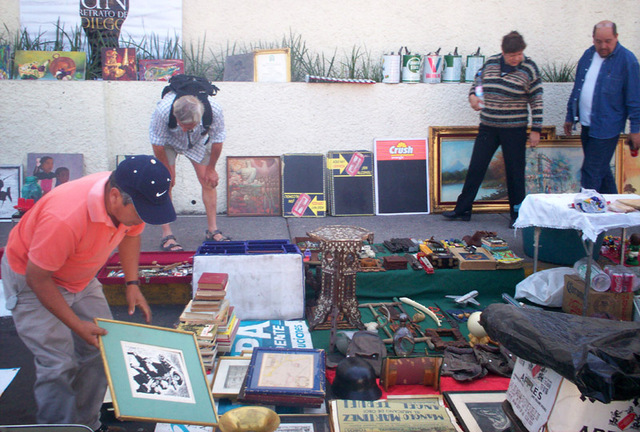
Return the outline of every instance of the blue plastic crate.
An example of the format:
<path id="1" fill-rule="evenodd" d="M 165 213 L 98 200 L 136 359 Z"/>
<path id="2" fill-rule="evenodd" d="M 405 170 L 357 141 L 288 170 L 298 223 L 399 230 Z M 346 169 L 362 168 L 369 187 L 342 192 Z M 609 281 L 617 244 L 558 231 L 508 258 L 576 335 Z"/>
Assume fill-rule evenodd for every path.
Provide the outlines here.
<path id="1" fill-rule="evenodd" d="M 284 239 L 277 239 L 275 240 L 263 240 L 233 241 L 223 242 L 205 241 L 198 249 L 196 255 L 223 255 L 256 254 L 279 253 L 301 253 L 297 245 L 291 244 L 290 240 Z"/>

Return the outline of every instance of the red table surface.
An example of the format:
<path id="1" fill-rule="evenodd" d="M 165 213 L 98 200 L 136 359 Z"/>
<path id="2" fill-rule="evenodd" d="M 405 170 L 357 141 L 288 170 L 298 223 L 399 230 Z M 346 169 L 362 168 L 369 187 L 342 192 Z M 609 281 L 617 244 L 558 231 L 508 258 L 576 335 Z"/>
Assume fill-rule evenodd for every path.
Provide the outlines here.
<path id="1" fill-rule="evenodd" d="M 493 375 L 486 375 L 484 378 L 466 382 L 461 382 L 457 381 L 451 377 L 445 376 L 440 376 L 440 389 L 436 390 L 432 387 L 421 385 L 397 385 L 390 387 L 388 393 L 381 388 L 383 392 L 381 398 L 386 400 L 387 396 L 412 395 L 417 395 L 439 394 L 449 391 L 464 391 L 468 392 L 491 391 L 505 391 L 508 389 L 510 378 Z M 326 369 L 326 376 L 328 383 L 332 383 L 335 376 L 335 369 Z"/>

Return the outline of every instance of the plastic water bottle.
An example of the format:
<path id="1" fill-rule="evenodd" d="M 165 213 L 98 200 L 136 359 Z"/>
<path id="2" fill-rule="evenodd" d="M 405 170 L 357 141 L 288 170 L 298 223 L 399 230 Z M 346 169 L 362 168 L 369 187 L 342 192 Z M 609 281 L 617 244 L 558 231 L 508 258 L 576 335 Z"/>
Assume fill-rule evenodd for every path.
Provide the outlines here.
<path id="1" fill-rule="evenodd" d="M 603 292 L 609 290 L 611 283 L 610 277 L 599 267 L 597 263 L 592 262 L 591 269 L 591 288 L 596 291 Z M 574 270 L 576 271 L 583 281 L 586 280 L 586 274 L 588 258 L 584 257 L 577 261 L 574 265 Z"/>
<path id="2" fill-rule="evenodd" d="M 482 81 L 482 75 L 481 77 L 482 72 L 483 71 L 479 70 L 476 75 L 475 80 L 474 78 L 475 90 L 475 94 L 480 100 L 479 106 L 484 109 L 484 97 Z"/>

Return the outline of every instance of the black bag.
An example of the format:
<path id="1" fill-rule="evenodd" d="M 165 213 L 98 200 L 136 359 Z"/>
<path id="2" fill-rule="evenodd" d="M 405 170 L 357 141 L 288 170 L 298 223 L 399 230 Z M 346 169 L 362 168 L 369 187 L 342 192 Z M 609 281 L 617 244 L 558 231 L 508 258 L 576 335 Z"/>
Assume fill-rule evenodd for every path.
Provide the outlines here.
<path id="1" fill-rule="evenodd" d="M 176 93 L 176 97 L 173 103 L 180 97 L 186 95 L 192 95 L 197 97 L 203 103 L 204 111 L 202 118 L 202 124 L 204 128 L 202 135 L 206 134 L 213 121 L 213 116 L 210 104 L 208 100 L 208 96 L 215 96 L 220 89 L 209 82 L 206 78 L 192 75 L 179 74 L 171 77 L 169 81 L 169 85 L 163 89 L 161 97 L 163 98 L 168 92 L 172 91 Z M 177 128 L 177 121 L 173 113 L 173 104 L 172 105 L 168 124 L 170 129 Z"/>
<path id="2" fill-rule="evenodd" d="M 358 357 L 368 362 L 373 368 L 379 378 L 382 368 L 383 359 L 387 356 L 386 346 L 380 337 L 375 333 L 364 330 L 362 331 L 357 331 L 352 337 L 347 348 L 346 357 Z"/>
<path id="3" fill-rule="evenodd" d="M 583 395 L 597 400 L 605 404 L 615 400 L 624 401 L 640 397 L 640 323 L 585 317 L 552 311 L 516 307 L 506 304 L 491 304 L 482 312 L 480 323 L 492 339 L 499 342 L 516 356 L 533 363 L 550 368 L 575 384 Z"/>

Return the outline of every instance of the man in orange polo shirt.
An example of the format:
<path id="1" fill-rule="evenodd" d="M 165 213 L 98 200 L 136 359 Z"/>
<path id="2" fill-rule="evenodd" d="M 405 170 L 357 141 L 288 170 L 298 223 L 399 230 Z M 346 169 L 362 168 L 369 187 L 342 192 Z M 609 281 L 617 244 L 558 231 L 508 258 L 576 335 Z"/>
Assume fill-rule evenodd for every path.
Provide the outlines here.
<path id="1" fill-rule="evenodd" d="M 18 335 L 35 356 L 36 378 L 34 387 L 38 423 L 63 423 L 83 424 L 95 430 L 106 431 L 107 427 L 99 423 L 100 411 L 107 385 L 97 337 L 107 333 L 92 322 L 94 318 L 113 318 L 101 287 L 95 276 L 114 249 L 118 247 L 126 282 L 126 295 L 130 315 L 139 306 L 147 322 L 151 322 L 151 311 L 138 286 L 138 270 L 140 239 L 145 223 L 164 224 L 175 220 L 176 215 L 168 193 L 171 182 L 170 173 L 163 164 L 151 156 L 140 155 L 129 158 L 122 162 L 113 173 L 103 172 L 90 175 L 55 188 L 37 202 L 11 231 L 2 261 L 2 274 L 7 307 L 11 310 Z"/>

